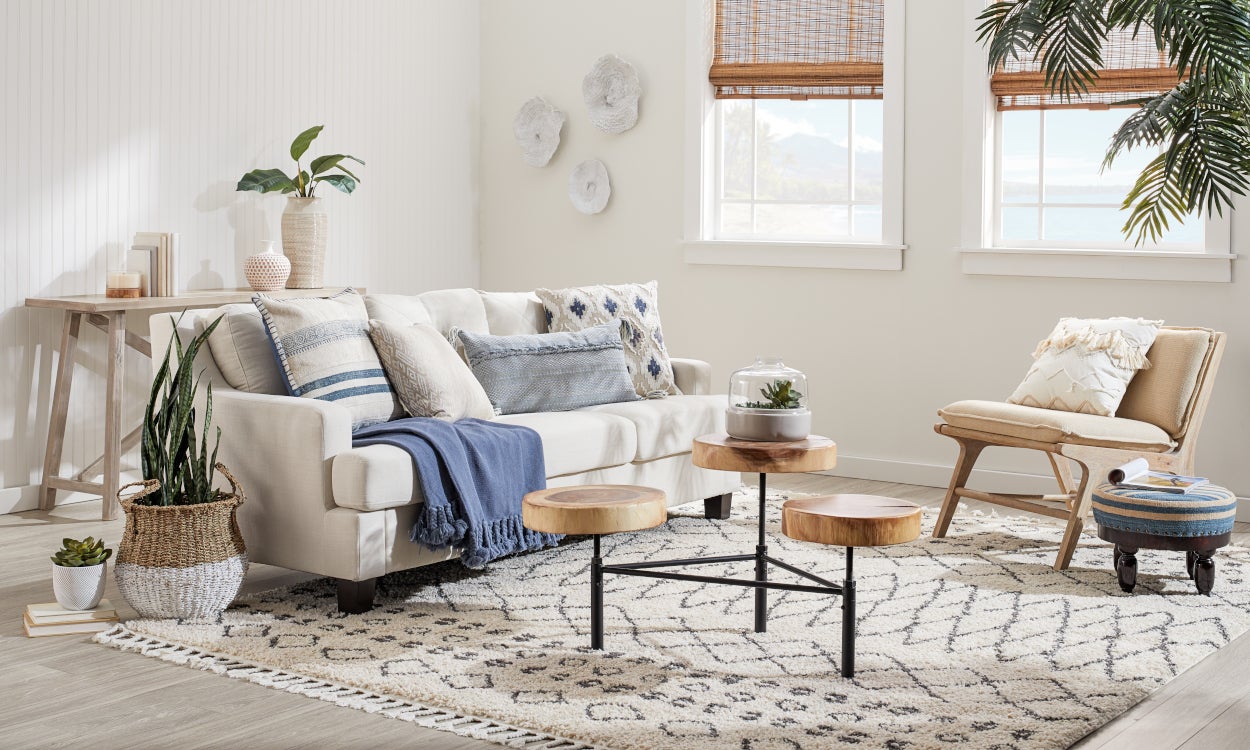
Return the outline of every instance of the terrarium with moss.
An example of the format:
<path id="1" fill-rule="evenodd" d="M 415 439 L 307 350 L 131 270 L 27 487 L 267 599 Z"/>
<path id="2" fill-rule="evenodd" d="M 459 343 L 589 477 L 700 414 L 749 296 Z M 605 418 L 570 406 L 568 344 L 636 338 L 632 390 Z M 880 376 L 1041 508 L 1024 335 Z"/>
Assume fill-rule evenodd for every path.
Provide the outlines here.
<path id="1" fill-rule="evenodd" d="M 787 441 L 802 440 L 810 434 L 811 414 L 808 408 L 808 381 L 802 372 L 786 366 L 779 356 L 761 356 L 752 365 L 734 372 L 730 379 L 729 404 L 727 412 L 727 432 L 732 437 L 745 440 L 762 441 Z"/>

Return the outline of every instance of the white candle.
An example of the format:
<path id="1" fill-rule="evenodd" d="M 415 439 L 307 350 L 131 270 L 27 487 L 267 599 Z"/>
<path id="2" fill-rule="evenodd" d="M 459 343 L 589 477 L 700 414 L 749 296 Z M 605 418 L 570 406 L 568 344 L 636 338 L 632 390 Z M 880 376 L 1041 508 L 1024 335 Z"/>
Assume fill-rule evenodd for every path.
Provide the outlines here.
<path id="1" fill-rule="evenodd" d="M 108 272 L 107 281 L 107 288 L 114 289 L 138 289 L 141 285 L 141 273 L 121 270 L 113 270 Z"/>

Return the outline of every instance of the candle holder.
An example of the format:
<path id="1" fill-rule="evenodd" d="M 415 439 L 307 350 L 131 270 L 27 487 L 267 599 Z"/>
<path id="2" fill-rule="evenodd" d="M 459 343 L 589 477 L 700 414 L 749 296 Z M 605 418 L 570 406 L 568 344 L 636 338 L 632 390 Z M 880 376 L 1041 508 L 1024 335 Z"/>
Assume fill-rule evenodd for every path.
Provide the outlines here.
<path id="1" fill-rule="evenodd" d="M 106 298 L 137 298 L 142 296 L 142 276 L 140 272 L 121 269 L 108 270 L 106 289 Z"/>

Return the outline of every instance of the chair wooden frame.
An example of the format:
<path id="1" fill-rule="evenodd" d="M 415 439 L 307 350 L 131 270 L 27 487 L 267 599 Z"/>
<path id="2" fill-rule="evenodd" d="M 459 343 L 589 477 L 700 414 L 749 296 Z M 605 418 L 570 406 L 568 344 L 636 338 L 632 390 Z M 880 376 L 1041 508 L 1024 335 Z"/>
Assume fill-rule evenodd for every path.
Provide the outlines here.
<path id="1" fill-rule="evenodd" d="M 1197 438 L 1208 406 L 1216 374 L 1226 344 L 1224 332 L 1213 332 L 1187 411 L 1184 434 L 1176 440 L 1176 446 L 1169 451 L 1156 453 L 1139 450 L 1096 446 L 1065 442 L 1044 442 L 956 427 L 945 423 L 935 425 L 935 432 L 953 439 L 959 444 L 959 455 L 933 533 L 933 538 L 943 538 L 947 532 L 961 497 L 1040 514 L 1065 521 L 1066 529 L 1053 567 L 1057 572 L 1068 568 L 1090 510 L 1093 490 L 1112 468 L 1139 457 L 1147 460 L 1152 470 L 1192 475 Z M 981 453 L 986 447 L 1005 447 L 1031 449 L 1046 453 L 1059 486 L 1060 494 L 1036 495 L 985 492 L 967 488 L 966 484 Z M 1076 483 L 1071 467 L 1071 461 L 1082 467 L 1082 478 Z"/>

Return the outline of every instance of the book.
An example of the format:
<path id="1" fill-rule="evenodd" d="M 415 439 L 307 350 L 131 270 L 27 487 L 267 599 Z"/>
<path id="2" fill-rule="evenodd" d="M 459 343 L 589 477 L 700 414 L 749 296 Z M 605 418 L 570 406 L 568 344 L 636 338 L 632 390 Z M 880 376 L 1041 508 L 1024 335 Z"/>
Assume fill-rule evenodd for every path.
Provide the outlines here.
<path id="1" fill-rule="evenodd" d="M 1196 488 L 1208 483 L 1207 479 L 1202 477 L 1186 476 L 1165 472 L 1151 471 L 1147 461 L 1141 457 L 1111 470 L 1108 475 L 1108 480 L 1119 487 L 1129 489 L 1136 489 L 1181 494 L 1185 494 Z"/>
<path id="2" fill-rule="evenodd" d="M 174 235 L 164 232 L 136 232 L 134 240 L 134 246 L 154 248 L 150 282 L 151 292 L 150 296 L 170 296 L 174 295 L 172 280 L 174 276 L 172 269 L 171 239 Z"/>
<path id="3" fill-rule="evenodd" d="M 142 296 L 153 296 L 153 281 L 155 274 L 156 255 L 157 247 L 153 245 L 135 245 L 130 248 L 127 258 L 127 270 L 141 273 L 141 280 L 140 287 Z"/>
<path id="4" fill-rule="evenodd" d="M 96 608 L 89 610 L 68 610 L 55 602 L 50 603 L 28 604 L 26 610 L 26 616 L 34 625 L 41 625 L 89 622 L 101 620 L 117 620 L 117 613 L 108 599 L 102 599 Z"/>
<path id="5" fill-rule="evenodd" d="M 28 614 L 23 613 L 23 627 L 27 637 L 37 637 L 62 635 L 96 633 L 110 629 L 118 621 L 116 617 L 105 620 L 95 620 L 83 622 L 40 625 L 33 623 Z"/>

